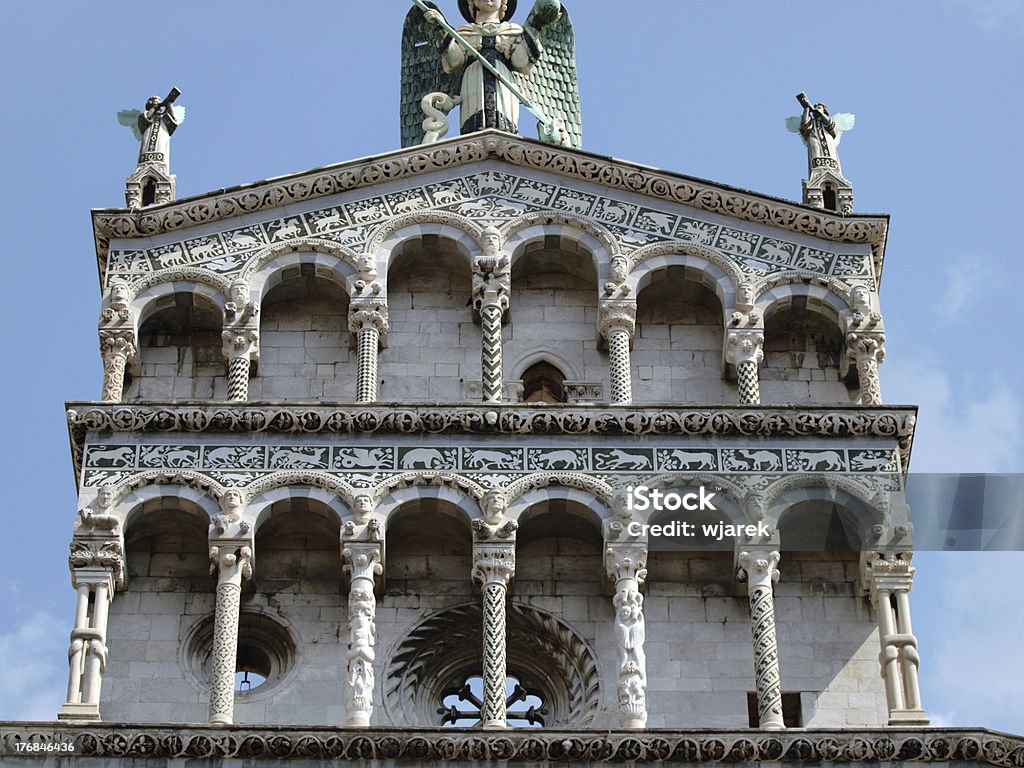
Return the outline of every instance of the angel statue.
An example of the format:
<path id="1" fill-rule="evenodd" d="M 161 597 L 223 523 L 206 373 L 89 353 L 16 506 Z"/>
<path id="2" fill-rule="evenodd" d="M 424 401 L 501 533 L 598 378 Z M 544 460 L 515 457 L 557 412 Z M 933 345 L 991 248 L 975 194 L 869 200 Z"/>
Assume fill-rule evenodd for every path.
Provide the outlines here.
<path id="1" fill-rule="evenodd" d="M 414 0 L 403 29 L 401 115 L 402 147 L 434 141 L 448 129 L 438 108 L 449 109 L 458 103 L 462 135 L 489 128 L 517 133 L 520 104 L 538 117 L 541 138 L 551 143 L 581 147 L 582 129 L 576 71 L 573 28 L 569 16 L 558 0 L 537 0 L 523 27 L 509 21 L 516 11 L 517 0 L 458 0 L 459 9 L 468 23 L 453 29 L 433 2 Z M 424 122 L 420 105 L 429 118 Z"/>
<path id="2" fill-rule="evenodd" d="M 843 132 L 851 130 L 855 123 L 855 115 L 848 113 L 842 113 L 831 116 L 825 104 L 819 103 L 812 106 L 802 91 L 796 98 L 803 108 L 803 115 L 789 117 L 786 121 L 787 128 L 792 132 L 800 134 L 808 150 L 808 159 L 809 175 L 818 169 L 827 168 L 833 170 L 842 175 L 837 149 Z"/>
<path id="3" fill-rule="evenodd" d="M 131 129 L 136 139 L 141 141 L 138 164 L 155 163 L 169 166 L 169 153 L 170 137 L 185 118 L 185 108 L 172 103 L 182 94 L 179 89 L 173 87 L 167 97 L 161 100 L 159 96 L 152 96 L 147 100 L 144 111 L 129 109 L 119 111 L 117 115 L 119 123 Z"/>

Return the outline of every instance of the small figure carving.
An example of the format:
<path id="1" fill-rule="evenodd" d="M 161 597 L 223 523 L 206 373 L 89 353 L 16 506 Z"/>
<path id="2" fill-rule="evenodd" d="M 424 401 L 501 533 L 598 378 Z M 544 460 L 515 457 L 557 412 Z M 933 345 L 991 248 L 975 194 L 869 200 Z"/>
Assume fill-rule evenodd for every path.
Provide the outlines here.
<path id="1" fill-rule="evenodd" d="M 809 173 L 821 168 L 827 168 L 842 173 L 837 150 L 843 133 L 852 129 L 855 124 L 855 115 L 848 113 L 842 113 L 832 116 L 824 103 L 812 105 L 802 91 L 796 98 L 803 108 L 803 115 L 787 118 L 787 128 L 791 131 L 800 134 L 808 150 L 808 161 Z"/>
<path id="2" fill-rule="evenodd" d="M 375 506 L 373 497 L 368 494 L 359 494 L 354 499 L 353 513 L 356 519 L 356 523 L 360 525 L 365 525 L 369 522 Z"/>
<path id="3" fill-rule="evenodd" d="M 119 123 L 131 129 L 135 138 L 141 142 L 138 164 L 155 163 L 169 167 L 169 157 L 170 137 L 185 118 L 185 107 L 173 104 L 182 92 L 173 86 L 167 97 L 162 99 L 158 96 L 152 96 L 147 100 L 144 111 L 129 109 L 119 111 L 117 115 Z"/>
<path id="4" fill-rule="evenodd" d="M 220 500 L 220 506 L 229 522 L 237 522 L 241 519 L 243 507 L 245 506 L 245 500 L 241 491 L 235 488 L 229 488 L 225 492 Z"/>
<path id="5" fill-rule="evenodd" d="M 231 283 L 229 290 L 230 301 L 225 304 L 224 313 L 237 323 L 246 323 L 255 317 L 258 313 L 259 309 L 257 305 L 250 301 L 250 293 L 248 284 L 240 279 Z"/>
<path id="6" fill-rule="evenodd" d="M 484 518 L 489 525 L 498 525 L 502 520 L 507 510 L 507 500 L 503 491 L 495 489 L 487 491 L 483 499 L 483 504 Z"/>

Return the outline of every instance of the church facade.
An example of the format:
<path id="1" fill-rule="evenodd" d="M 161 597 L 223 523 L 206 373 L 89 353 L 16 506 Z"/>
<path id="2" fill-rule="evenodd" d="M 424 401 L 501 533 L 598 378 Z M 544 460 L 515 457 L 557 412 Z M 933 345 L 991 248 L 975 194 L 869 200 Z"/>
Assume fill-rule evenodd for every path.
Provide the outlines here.
<path id="1" fill-rule="evenodd" d="M 930 728 L 918 683 L 919 656 L 911 621 L 913 529 L 902 489 L 910 458 L 917 409 L 883 403 L 879 375 L 885 338 L 879 295 L 888 217 L 831 211 L 818 193 L 802 205 L 589 153 L 487 129 L 370 158 L 177 201 L 167 165 L 140 169 L 128 180 L 128 208 L 92 212 L 103 300 L 98 330 L 105 369 L 101 402 L 68 403 L 68 426 L 80 499 L 69 559 L 76 597 L 66 700 L 54 724 L 0 726 L 4 746 L 66 738 L 93 761 L 264 760 L 314 765 L 330 759 L 388 762 L 876 762 L 899 760 L 1020 766 L 1024 741 L 991 733 Z M 818 186 L 839 185 L 841 203 L 852 205 L 852 191 L 841 173 Z"/>

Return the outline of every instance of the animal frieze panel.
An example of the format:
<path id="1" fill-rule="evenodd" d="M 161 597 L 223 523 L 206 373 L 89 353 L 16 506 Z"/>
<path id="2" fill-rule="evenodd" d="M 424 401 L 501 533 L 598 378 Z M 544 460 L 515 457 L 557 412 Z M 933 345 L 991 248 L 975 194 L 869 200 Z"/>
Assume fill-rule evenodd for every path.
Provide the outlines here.
<path id="1" fill-rule="evenodd" d="M 421 187 L 387 195 L 386 198 L 388 204 L 396 215 L 408 214 L 423 210 L 431 207 L 431 203 L 425 192 Z"/>
<path id="2" fill-rule="evenodd" d="M 210 469 L 218 468 L 233 469 L 262 469 L 266 467 L 266 448 L 262 446 L 251 446 L 228 445 L 224 446 L 205 446 L 203 453 L 203 467 Z"/>
<path id="3" fill-rule="evenodd" d="M 271 244 L 283 242 L 303 237 L 307 237 L 311 234 L 310 229 L 302 216 L 294 215 L 271 221 L 264 225 Z"/>
<path id="4" fill-rule="evenodd" d="M 314 236 L 320 237 L 346 228 L 352 223 L 344 207 L 337 206 L 311 212 L 305 215 Z"/>
<path id="5" fill-rule="evenodd" d="M 137 467 L 137 445 L 103 445 L 99 446 L 91 446 L 87 449 L 84 460 L 85 466 L 97 468 L 111 468 L 128 469 Z"/>
<path id="6" fill-rule="evenodd" d="M 197 469 L 201 464 L 201 447 L 197 445 L 193 446 L 179 445 L 141 445 L 138 452 L 138 467 L 143 468 L 158 468 L 169 467 L 179 469 Z"/>
<path id="7" fill-rule="evenodd" d="M 416 447 L 399 449 L 398 468 L 404 470 L 422 469 L 435 470 L 457 470 L 459 462 L 459 450 L 455 448 Z"/>
<path id="8" fill-rule="evenodd" d="M 842 471 L 847 469 L 847 462 L 844 450 L 825 449 L 823 450 L 786 450 L 786 468 L 792 472 L 811 471 L 817 472 L 824 471 Z"/>
<path id="9" fill-rule="evenodd" d="M 754 256 L 761 236 L 753 233 L 726 227 L 722 227 L 715 242 L 715 247 L 725 252 L 741 256 Z"/>
<path id="10" fill-rule="evenodd" d="M 270 469 L 328 469 L 330 461 L 330 449 L 326 446 L 288 446 L 286 447 L 270 447 L 268 457 Z"/>
<path id="11" fill-rule="evenodd" d="M 476 196 L 499 195 L 508 195 L 512 192 L 518 177 L 510 174 L 493 171 L 482 173 L 474 174 L 465 179 Z"/>
<path id="12" fill-rule="evenodd" d="M 652 471 L 654 467 L 654 449 L 635 449 L 625 450 L 614 448 L 612 449 L 593 449 L 593 469 L 600 471 Z"/>
<path id="13" fill-rule="evenodd" d="M 851 472 L 866 472 L 870 473 L 885 472 L 899 472 L 899 464 L 897 452 L 892 450 L 849 449 L 849 467 Z"/>
<path id="14" fill-rule="evenodd" d="M 783 451 L 778 449 L 760 449 L 727 449 L 722 451 L 722 466 L 724 470 L 732 472 L 750 472 L 754 471 L 767 472 L 775 472 L 782 471 L 784 467 Z"/>
<path id="15" fill-rule="evenodd" d="M 462 448 L 462 467 L 467 470 L 506 471 L 523 470 L 525 462 L 523 449 L 492 448 Z"/>
<path id="16" fill-rule="evenodd" d="M 715 242 L 721 227 L 710 223 L 684 217 L 680 217 L 675 233 L 676 239 L 702 246 L 709 246 Z"/>
<path id="17" fill-rule="evenodd" d="M 551 207 L 552 198 L 559 188 L 553 185 L 529 179 L 520 179 L 517 184 L 513 193 L 513 197 L 517 199 L 532 205 L 546 207 Z"/>
<path id="18" fill-rule="evenodd" d="M 354 469 L 361 470 L 377 470 L 382 471 L 395 469 L 396 450 L 392 447 L 359 448 L 355 447 L 333 448 L 331 462 L 332 468 L 346 470 Z"/>
<path id="19" fill-rule="evenodd" d="M 663 471 L 716 471 L 721 468 L 721 464 L 718 449 L 659 449 L 657 453 L 658 457 L 658 468 Z"/>

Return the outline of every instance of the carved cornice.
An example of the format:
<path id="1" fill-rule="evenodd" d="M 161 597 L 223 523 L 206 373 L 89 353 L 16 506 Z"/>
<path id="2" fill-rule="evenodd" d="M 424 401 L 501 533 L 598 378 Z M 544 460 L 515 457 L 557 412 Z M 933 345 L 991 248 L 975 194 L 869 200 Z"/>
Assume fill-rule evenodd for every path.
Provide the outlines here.
<path id="1" fill-rule="evenodd" d="M 535 169 L 576 180 L 586 181 L 738 219 L 838 242 L 863 243 L 872 245 L 876 274 L 880 277 L 888 226 L 887 215 L 841 215 L 796 203 L 681 175 L 651 169 L 578 150 L 557 147 L 495 131 L 486 131 L 430 145 L 408 148 L 365 159 L 308 171 L 269 181 L 259 182 L 135 211 L 124 209 L 97 209 L 91 213 L 102 282 L 110 238 L 147 237 L 384 183 L 455 168 L 493 158 L 519 167 Z"/>
<path id="2" fill-rule="evenodd" d="M 390 406 L 369 404 L 302 404 L 275 405 L 244 403 L 155 403 L 122 404 L 95 402 L 69 402 L 67 415 L 76 476 L 81 470 L 84 442 L 88 433 L 232 433 L 387 434 L 633 435 L 724 437 L 756 437 L 889 438 L 897 441 L 904 471 L 908 468 L 917 410 L 915 406 L 757 406 L 722 405 L 704 408 L 687 408 L 674 405 L 628 406 L 565 406 L 555 409 L 516 404 Z"/>
<path id="3" fill-rule="evenodd" d="M 945 765 L 953 763 L 1018 768 L 1024 764 L 1024 738 L 980 729 L 941 729 L 937 728 L 802 730 L 788 732 L 659 730 L 651 733 L 601 730 L 514 730 L 496 733 L 467 730 L 404 727 L 343 730 L 335 727 L 251 726 L 200 727 L 167 725 L 11 723 L 0 725 L 0 742 L 5 754 L 15 754 L 17 742 L 53 743 L 58 737 L 76 741 L 76 757 L 135 758 L 141 766 L 148 757 L 161 764 L 169 759 L 239 759 L 268 761 L 403 761 L 478 764 L 486 760 L 537 763 L 746 764 L 768 762 L 804 764 L 912 762 Z"/>

